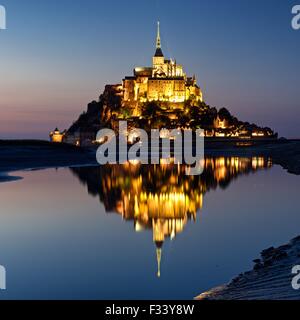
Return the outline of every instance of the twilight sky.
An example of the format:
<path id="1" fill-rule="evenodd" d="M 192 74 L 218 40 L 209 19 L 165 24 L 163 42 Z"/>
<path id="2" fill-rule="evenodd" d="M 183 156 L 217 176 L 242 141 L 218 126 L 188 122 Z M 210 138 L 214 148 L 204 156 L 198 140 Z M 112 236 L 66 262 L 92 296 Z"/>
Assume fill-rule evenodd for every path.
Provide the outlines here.
<path id="1" fill-rule="evenodd" d="M 67 128 L 86 107 L 87 103 L 98 98 L 106 84 L 119 83 L 125 75 L 131 75 L 133 67 L 150 65 L 154 50 L 157 20 L 161 20 L 162 47 L 165 56 L 175 58 L 182 64 L 189 75 L 196 74 L 206 101 L 210 106 L 225 107 L 242 120 L 272 127 L 282 136 L 300 138 L 299 120 L 300 116 L 300 32 L 291 28 L 291 10 L 294 4 L 300 4 L 300 0 L 138 0 L 106 0 L 0 0 L 0 4 L 7 8 L 7 31 L 0 30 L 0 138 L 48 138 L 48 132 L 57 126 L 61 129 Z"/>

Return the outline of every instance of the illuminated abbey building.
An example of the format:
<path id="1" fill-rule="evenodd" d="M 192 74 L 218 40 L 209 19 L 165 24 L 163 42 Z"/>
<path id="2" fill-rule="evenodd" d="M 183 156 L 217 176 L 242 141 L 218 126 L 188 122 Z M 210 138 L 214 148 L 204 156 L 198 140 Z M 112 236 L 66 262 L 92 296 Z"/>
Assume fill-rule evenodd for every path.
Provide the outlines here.
<path id="1" fill-rule="evenodd" d="M 138 67 L 134 69 L 134 75 L 126 77 L 123 80 L 122 88 L 123 96 L 123 104 L 128 106 L 135 107 L 139 102 L 156 101 L 175 103 L 178 108 L 183 107 L 183 103 L 188 100 L 199 101 L 203 100 L 202 92 L 197 83 L 195 77 L 188 77 L 184 72 L 182 65 L 177 64 L 176 60 L 168 59 L 165 58 L 162 50 L 160 32 L 160 26 L 158 21 L 158 26 L 156 44 L 156 50 L 154 56 L 153 55 L 152 67 Z"/>
<path id="2" fill-rule="evenodd" d="M 96 139 L 97 132 L 103 128 L 109 128 L 115 131 L 118 130 L 119 121 L 127 120 L 129 131 L 134 128 L 144 128 L 148 133 L 152 129 L 160 129 L 164 128 L 185 130 L 186 129 L 203 129 L 206 138 L 224 138 L 243 140 L 275 139 L 277 135 L 273 130 L 267 127 L 263 128 L 256 125 L 241 121 L 230 113 L 226 108 L 217 109 L 206 104 L 203 100 L 203 93 L 197 84 L 195 76 L 191 77 L 187 76 L 182 66 L 172 59 L 166 59 L 163 53 L 160 34 L 160 27 L 158 22 L 156 45 L 151 67 L 135 67 L 132 76 L 126 76 L 120 84 L 107 85 L 97 101 L 93 101 L 88 104 L 87 111 L 82 113 L 67 131 L 62 132 L 55 130 L 50 133 L 50 141 L 55 142 L 63 142 L 79 146 L 90 146 L 100 143 Z"/>

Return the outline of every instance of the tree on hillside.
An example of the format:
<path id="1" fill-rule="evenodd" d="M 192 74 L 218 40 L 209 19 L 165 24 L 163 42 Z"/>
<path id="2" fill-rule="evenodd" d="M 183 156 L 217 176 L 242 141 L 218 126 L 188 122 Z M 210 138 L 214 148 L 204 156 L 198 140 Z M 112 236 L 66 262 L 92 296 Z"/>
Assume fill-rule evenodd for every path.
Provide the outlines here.
<path id="1" fill-rule="evenodd" d="M 144 116 L 148 118 L 152 118 L 156 117 L 158 113 L 160 110 L 160 108 L 158 104 L 154 102 L 148 102 L 145 104 L 144 111 Z"/>
<path id="2" fill-rule="evenodd" d="M 232 117 L 230 112 L 225 108 L 221 108 L 218 113 L 218 114 L 221 120 L 222 119 L 231 120 Z"/>

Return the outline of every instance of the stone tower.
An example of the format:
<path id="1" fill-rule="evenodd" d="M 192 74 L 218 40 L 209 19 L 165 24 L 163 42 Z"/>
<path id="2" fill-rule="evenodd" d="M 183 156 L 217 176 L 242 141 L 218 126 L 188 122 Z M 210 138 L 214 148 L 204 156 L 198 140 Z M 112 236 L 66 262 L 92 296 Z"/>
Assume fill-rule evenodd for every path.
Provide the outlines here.
<path id="1" fill-rule="evenodd" d="M 153 68 L 157 74 L 159 71 L 163 71 L 164 60 L 164 56 L 161 47 L 160 28 L 160 23 L 158 20 L 157 27 L 157 32 L 156 45 L 156 49 L 155 54 L 153 58 Z"/>

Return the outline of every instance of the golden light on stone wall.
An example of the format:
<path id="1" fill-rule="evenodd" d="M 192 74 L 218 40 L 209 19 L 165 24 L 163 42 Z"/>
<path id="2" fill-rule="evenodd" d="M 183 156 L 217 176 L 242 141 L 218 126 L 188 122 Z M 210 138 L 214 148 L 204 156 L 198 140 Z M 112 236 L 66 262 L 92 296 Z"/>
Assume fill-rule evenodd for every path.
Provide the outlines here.
<path id="1" fill-rule="evenodd" d="M 262 131 L 256 131 L 252 133 L 252 136 L 255 137 L 261 137 L 265 136 L 265 133 Z"/>
<path id="2" fill-rule="evenodd" d="M 123 102 L 128 103 L 139 102 L 156 101 L 178 103 L 183 103 L 189 99 L 193 99 L 197 101 L 203 101 L 203 95 L 201 90 L 197 85 L 195 77 L 189 79 L 184 72 L 182 65 L 171 59 L 169 60 L 164 57 L 160 46 L 156 48 L 158 50 L 152 60 L 152 67 L 136 67 L 134 70 L 134 75 L 127 77 L 123 80 Z"/>
<path id="3" fill-rule="evenodd" d="M 219 115 L 214 121 L 214 127 L 217 129 L 226 129 L 228 127 L 228 123 L 226 119 L 220 119 Z"/>
<path id="4" fill-rule="evenodd" d="M 65 135 L 65 132 L 61 132 L 56 128 L 54 131 L 50 132 L 49 137 L 50 135 L 50 141 L 54 143 L 62 143 Z"/>

